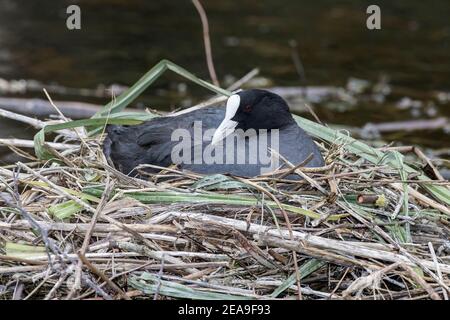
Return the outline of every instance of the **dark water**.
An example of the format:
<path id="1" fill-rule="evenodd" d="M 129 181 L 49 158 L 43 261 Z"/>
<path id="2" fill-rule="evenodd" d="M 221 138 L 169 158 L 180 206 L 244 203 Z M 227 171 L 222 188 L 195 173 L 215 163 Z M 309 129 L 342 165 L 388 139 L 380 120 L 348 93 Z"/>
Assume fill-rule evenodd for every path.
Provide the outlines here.
<path id="1" fill-rule="evenodd" d="M 273 86 L 323 85 L 344 86 L 351 76 L 376 82 L 381 76 L 388 76 L 391 85 L 421 92 L 436 90 L 450 91 L 450 0 L 423 1 L 415 0 L 375 1 L 382 9 L 382 31 L 369 31 L 366 27 L 366 7 L 374 1 L 353 0 L 327 1 L 222 0 L 218 1 L 203 1 L 209 19 L 214 58 L 218 75 L 221 81 L 230 76 L 240 77 L 255 67 L 261 68 L 261 75 L 268 78 Z M 13 79 L 36 79 L 46 83 L 56 83 L 67 86 L 93 88 L 102 83 L 107 84 L 116 83 L 130 85 L 159 60 L 167 58 L 208 80 L 208 75 L 205 63 L 200 20 L 191 1 L 105 0 L 59 1 L 0 0 L 0 78 Z M 318 107 L 318 111 L 324 121 L 349 125 L 361 125 L 369 121 L 380 122 L 411 118 L 410 113 L 398 112 L 391 101 L 381 106 L 368 105 L 339 113 Z M 149 90 L 148 104 L 162 109 L 177 104 L 177 98 L 167 94 L 163 100 L 152 100 L 152 94 L 175 91 L 176 83 L 183 81 L 175 75 L 166 75 Z M 450 147 L 449 136 L 440 130 L 417 135 L 400 135 L 396 137 L 405 142 L 434 147 Z M 75 2 L 82 8 L 82 30 L 70 31 L 65 27 L 66 7 Z M 292 39 L 296 41 L 306 77 L 301 81 L 295 69 L 289 44 Z M 436 105 L 436 116 L 450 116 L 449 104 Z M 199 99 L 204 92 L 188 84 L 188 93 Z M 0 123 L 0 136 L 11 136 L 13 132 Z"/>

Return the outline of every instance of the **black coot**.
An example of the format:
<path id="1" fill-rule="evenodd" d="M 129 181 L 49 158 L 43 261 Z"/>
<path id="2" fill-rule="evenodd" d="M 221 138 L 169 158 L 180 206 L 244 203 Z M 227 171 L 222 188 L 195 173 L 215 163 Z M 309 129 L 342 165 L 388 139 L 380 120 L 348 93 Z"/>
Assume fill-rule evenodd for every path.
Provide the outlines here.
<path id="1" fill-rule="evenodd" d="M 124 126 L 108 125 L 107 136 L 104 143 L 104 153 L 117 169 L 126 174 L 136 175 L 136 166 L 143 164 L 151 164 L 163 167 L 167 167 L 175 163 L 182 169 L 205 174 L 227 173 L 245 177 L 253 177 L 285 165 L 284 158 L 294 165 L 301 163 L 312 154 L 312 159 L 305 165 L 309 167 L 323 166 L 324 161 L 317 147 L 309 136 L 297 124 L 290 113 L 287 103 L 279 96 L 266 90 L 252 89 L 233 94 L 228 100 L 226 107 L 210 107 L 175 116 L 159 117 L 135 126 Z M 277 157 L 277 153 L 281 154 L 283 158 Z"/>

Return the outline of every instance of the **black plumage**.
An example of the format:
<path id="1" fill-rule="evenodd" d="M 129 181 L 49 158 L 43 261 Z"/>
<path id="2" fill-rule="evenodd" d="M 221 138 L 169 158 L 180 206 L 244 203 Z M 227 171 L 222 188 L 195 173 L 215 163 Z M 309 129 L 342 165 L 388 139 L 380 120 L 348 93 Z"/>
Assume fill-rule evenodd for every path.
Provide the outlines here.
<path id="1" fill-rule="evenodd" d="M 253 151 L 249 146 L 252 142 L 258 141 L 260 134 L 246 136 L 242 135 L 234 135 L 232 155 L 225 147 L 226 143 L 213 145 L 216 149 L 210 153 L 218 159 L 224 159 L 218 163 L 205 163 L 202 158 L 201 163 L 194 163 L 194 155 L 212 148 L 210 144 L 211 138 L 201 141 L 194 139 L 194 127 L 201 128 L 203 134 L 208 129 L 213 133 L 220 126 L 226 116 L 226 109 L 222 107 L 208 107 L 176 116 L 155 118 L 142 124 L 134 126 L 126 126 L 108 125 L 107 130 L 107 136 L 104 143 L 104 152 L 117 169 L 126 174 L 136 175 L 135 167 L 141 164 L 151 164 L 163 167 L 169 167 L 172 163 L 172 150 L 180 141 L 172 141 L 172 133 L 177 129 L 184 129 L 190 134 L 192 146 L 188 154 L 184 155 L 192 160 L 179 164 L 180 169 L 206 174 L 222 173 L 248 177 L 252 177 L 261 174 L 261 168 L 270 167 L 259 158 L 255 162 L 250 159 Z M 253 129 L 257 131 L 263 129 L 268 129 L 268 148 L 272 147 L 270 129 L 279 129 L 279 153 L 290 162 L 295 165 L 301 163 L 312 153 L 313 159 L 307 163 L 307 167 L 317 167 L 325 164 L 317 147 L 304 130 L 299 127 L 293 118 L 285 101 L 276 94 L 263 90 L 254 89 L 240 92 L 238 97 L 239 105 L 230 122 L 234 124 L 235 131 Z M 227 154 L 232 161 L 225 165 Z M 244 155 L 244 163 L 236 161 Z M 264 150 L 265 154 L 269 155 L 268 150 Z M 281 159 L 280 165 L 284 164 Z"/>

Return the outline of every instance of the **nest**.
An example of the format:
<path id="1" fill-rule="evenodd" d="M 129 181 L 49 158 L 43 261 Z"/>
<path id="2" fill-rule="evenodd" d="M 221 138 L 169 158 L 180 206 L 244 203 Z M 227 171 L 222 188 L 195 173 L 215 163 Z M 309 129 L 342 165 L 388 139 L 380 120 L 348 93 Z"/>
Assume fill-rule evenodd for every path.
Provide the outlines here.
<path id="1" fill-rule="evenodd" d="M 90 139 L 80 130 L 74 135 L 72 130 L 64 129 L 56 139 L 62 140 L 45 146 L 54 155 L 51 161 L 38 160 L 29 154 L 30 161 L 0 168 L 0 298 L 39 299 L 316 299 L 442 299 L 448 298 L 450 282 L 449 206 L 426 192 L 424 184 L 447 188 L 449 182 L 437 179 L 422 181 L 419 175 L 411 174 L 384 161 L 375 164 L 347 150 L 344 143 L 320 141 L 320 145 L 327 165 L 322 168 L 289 167 L 265 176 L 250 179 L 220 175 L 206 176 L 180 171 L 174 166 L 151 175 L 142 167 L 140 179 L 127 176 L 109 166 L 102 152 L 100 139 Z M 289 174 L 299 174 L 303 180 L 290 181 L 284 178 Z M 416 167 L 424 164 L 414 158 Z"/>

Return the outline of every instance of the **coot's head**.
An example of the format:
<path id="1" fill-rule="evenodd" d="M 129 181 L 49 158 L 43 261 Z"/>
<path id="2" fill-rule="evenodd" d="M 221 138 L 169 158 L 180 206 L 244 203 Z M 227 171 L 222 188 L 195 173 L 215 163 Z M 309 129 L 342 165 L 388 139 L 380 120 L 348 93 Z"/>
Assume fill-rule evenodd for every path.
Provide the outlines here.
<path id="1" fill-rule="evenodd" d="M 224 119 L 215 132 L 211 143 L 215 144 L 222 140 L 236 129 L 241 129 L 245 130 L 252 129 L 258 130 L 261 129 L 279 129 L 294 122 L 293 118 L 289 111 L 287 103 L 278 95 L 265 90 L 257 89 L 252 89 L 239 92 L 229 97 L 226 106 L 226 114 Z"/>

